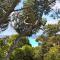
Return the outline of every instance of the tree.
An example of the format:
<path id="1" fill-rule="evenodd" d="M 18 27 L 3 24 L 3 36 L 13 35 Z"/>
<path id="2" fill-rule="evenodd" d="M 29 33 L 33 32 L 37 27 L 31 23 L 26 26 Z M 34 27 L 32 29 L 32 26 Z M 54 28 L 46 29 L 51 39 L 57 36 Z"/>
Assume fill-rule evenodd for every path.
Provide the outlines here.
<path id="1" fill-rule="evenodd" d="M 43 52 L 42 54 L 42 49 L 41 48 L 43 47 L 39 46 L 37 47 L 35 47 L 34 50 L 34 57 L 33 55 L 34 60 L 42 60 L 43 59 L 42 56 Z"/>
<path id="2" fill-rule="evenodd" d="M 58 46 L 57 46 L 50 48 L 49 52 L 46 54 L 45 55 L 44 60 L 59 60 L 60 58 L 57 58 L 60 53 L 59 54 Z"/>
<path id="3" fill-rule="evenodd" d="M 20 1 L 18 0 L 12 0 L 14 1 L 10 0 L 0 0 L 0 14 L 1 12 L 0 17 L 0 27 L 2 30 L 6 30 L 5 29 L 6 28 L 9 22 L 9 19 L 8 18 L 12 11 L 13 13 L 14 9 L 18 3 Z M 5 28 L 3 29 L 1 28 Z"/>
<path id="4" fill-rule="evenodd" d="M 22 10 L 22 14 L 21 15 L 19 14 L 18 15 L 20 15 L 19 17 L 17 16 L 18 17 L 18 20 L 17 19 L 15 20 L 16 22 L 14 27 L 18 33 L 22 34 L 22 35 L 31 35 L 31 34 L 40 28 L 41 25 L 44 25 L 44 22 L 42 21 L 42 15 L 43 15 L 43 13 L 46 13 L 47 14 L 50 11 L 51 8 L 49 5 L 53 4 L 55 2 L 55 0 L 49 1 L 48 0 L 45 0 L 43 1 L 41 0 L 41 1 L 37 1 L 37 0 L 27 0 L 24 2 L 24 6 L 23 7 L 24 9 Z M 18 22 L 19 20 L 20 22 Z M 22 25 L 23 27 L 21 27 Z M 20 17 L 20 19 L 19 18 Z M 47 6 L 48 6 L 48 7 Z M 21 16 L 21 17 L 20 16 Z M 21 21 L 20 20 L 21 20 Z M 29 27 L 29 28 L 28 28 Z"/>
<path id="5" fill-rule="evenodd" d="M 46 31 L 49 36 L 56 35 L 56 34 L 59 30 L 58 24 L 55 24 L 51 25 L 53 24 L 48 24 L 46 27 L 45 25 Z"/>
<path id="6" fill-rule="evenodd" d="M 15 52 L 13 52 L 10 58 L 12 60 L 33 60 L 33 48 L 31 46 L 27 45 L 26 45 L 21 48 L 17 48 L 16 47 Z"/>
<path id="7" fill-rule="evenodd" d="M 20 22 L 19 23 L 17 23 L 18 21 L 16 21 L 15 27 L 14 27 L 19 34 L 21 33 L 21 35 L 25 35 L 25 36 L 31 35 L 33 31 L 33 32 L 39 29 L 41 25 L 43 25 L 43 23 L 42 23 L 42 15 L 43 15 L 44 11 L 46 15 L 46 13 L 50 11 L 50 5 L 52 5 L 55 2 L 55 0 L 44 0 L 42 1 L 42 0 L 39 1 L 38 0 L 34 0 L 34 1 L 32 0 L 28 4 L 27 3 L 25 3 L 26 4 L 26 6 L 29 6 L 25 8 L 23 8 L 23 12 L 22 12 L 22 18 L 23 19 L 20 26 Z M 8 18 L 11 12 L 14 11 L 14 9 L 16 5 L 19 2 L 19 0 L 14 0 L 12 1 L 12 0 L 11 1 L 10 0 L 4 0 L 3 1 L 1 0 L 0 2 L 1 2 L 1 5 L 2 3 L 5 3 L 5 4 L 3 4 L 3 10 L 1 10 L 2 11 L 2 15 L 0 15 L 1 16 L 1 19 L 0 19 L 0 26 L 3 31 L 7 25 L 9 21 Z M 6 56 L 6 60 L 9 60 L 9 58 L 11 54 L 15 47 L 16 47 L 16 45 L 17 45 L 21 38 L 21 36 L 19 37 L 13 42 L 13 45 L 12 44 L 7 54 L 7 56 Z M 30 3 L 31 4 L 31 3 L 35 3 L 34 4 L 30 6 L 30 5 L 28 5 Z M 26 16 L 26 11 L 27 11 L 27 14 L 28 16 Z M 6 10 L 6 13 L 3 12 L 4 11 Z M 31 13 L 29 14 L 29 10 Z M 6 1 L 7 1 L 7 4 L 6 4 Z M 30 19 L 33 18 L 33 20 Z M 31 15 L 33 15 L 33 17 Z M 35 19 L 35 17 L 37 18 Z M 32 21 L 34 21 L 33 23 Z M 2 28 L 4 28 L 3 30 Z M 8 4 L 9 1 L 9 4 Z M 25 16 L 26 16 L 26 19 Z M 11 2 L 13 2 L 11 3 Z M 16 11 L 18 11 L 16 10 Z M 29 17 L 27 18 L 27 17 Z M 20 21 L 20 19 L 19 20 Z M 27 0 L 28 1 L 28 0 Z M 9 5 L 10 4 L 10 5 Z M 2 5 L 1 6 L 2 6 Z M 25 6 L 25 5 L 24 5 Z M 10 6 L 10 7 L 9 7 Z M 28 9 L 28 10 L 27 9 Z M 36 14 L 36 15 L 35 15 Z M 21 16 L 21 15 L 20 15 Z M 16 17 L 17 18 L 17 17 Z M 18 20 L 18 19 L 17 19 Z M 31 21 L 30 20 L 31 20 Z M 34 23 L 34 24 L 33 24 Z"/>

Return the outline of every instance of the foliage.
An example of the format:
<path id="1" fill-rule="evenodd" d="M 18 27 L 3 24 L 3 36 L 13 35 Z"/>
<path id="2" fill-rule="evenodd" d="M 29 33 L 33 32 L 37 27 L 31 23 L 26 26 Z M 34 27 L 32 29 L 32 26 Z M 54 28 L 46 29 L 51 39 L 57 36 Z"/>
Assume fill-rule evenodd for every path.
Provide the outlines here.
<path id="1" fill-rule="evenodd" d="M 1 60 L 5 58 L 8 51 L 10 47 L 11 45 L 12 47 L 14 40 L 20 35 L 13 35 L 9 37 L 7 37 L 4 39 L 0 39 L 0 56 L 1 54 L 0 58 Z M 27 45 L 31 46 L 28 39 L 26 37 L 22 37 L 21 41 L 18 42 L 20 43 L 18 43 L 16 48 L 13 50 L 17 49 L 22 48 L 22 46 Z M 5 43 L 5 41 L 6 41 L 6 42 Z M 13 52 L 14 52 L 15 51 L 13 51 Z"/>
<path id="2" fill-rule="evenodd" d="M 31 46 L 27 45 L 26 45 L 21 48 L 17 48 L 13 54 L 13 58 L 12 55 L 10 59 L 13 60 L 33 60 L 33 50 Z"/>
<path id="3" fill-rule="evenodd" d="M 52 47 L 52 49 L 51 47 L 49 51 L 45 56 L 45 60 L 59 60 L 60 58 L 57 58 L 60 53 L 59 52 L 57 47 Z"/>
<path id="4" fill-rule="evenodd" d="M 44 32 L 46 35 L 43 34 L 36 39 L 39 43 L 41 40 L 42 44 L 41 47 L 43 56 L 42 54 L 43 57 L 43 60 L 59 60 L 60 58 L 59 59 L 60 54 L 59 50 L 60 44 L 60 35 L 59 34 L 55 34 L 60 31 L 59 29 L 60 25 L 59 26 L 60 23 L 59 22 L 56 24 L 51 24 L 47 25 L 44 27 L 45 31 Z"/>
<path id="5" fill-rule="evenodd" d="M 24 46 L 25 45 L 30 45 L 31 46 L 31 44 L 29 42 L 28 38 L 23 36 L 21 40 L 18 42 L 17 46 L 20 47 Z"/>
<path id="6" fill-rule="evenodd" d="M 46 21 L 43 22 L 42 17 L 44 12 L 46 15 L 51 9 L 50 4 L 51 6 L 54 2 L 55 4 L 55 0 L 50 0 L 52 1 L 46 0 L 42 1 L 42 0 L 41 1 L 33 0 L 25 0 L 23 6 L 22 14 L 18 13 L 17 12 L 18 16 L 16 16 L 18 17 L 14 16 L 19 19 L 15 19 L 13 20 L 17 22 L 15 24 L 14 22 L 14 27 L 19 34 L 27 36 L 33 34 L 31 33 L 35 33 L 41 26 L 41 25 L 45 25 Z M 18 23 L 18 21 L 19 21 L 19 22 Z"/>
<path id="7" fill-rule="evenodd" d="M 38 41 L 47 42 L 52 44 L 53 45 L 60 45 L 60 35 L 56 33 L 60 31 L 60 30 L 59 26 L 60 27 L 59 23 L 60 25 L 59 20 L 57 24 L 49 24 L 44 26 L 45 31 L 44 32 L 46 35 L 43 34 L 36 39 Z"/>
<path id="8" fill-rule="evenodd" d="M 11 13 L 12 11 L 13 13 L 15 6 L 16 8 L 17 3 L 21 0 L 0 0 L 0 30 L 2 31 L 6 29 L 9 23 L 9 19 L 8 18 Z"/>
<path id="9" fill-rule="evenodd" d="M 42 25 L 44 26 L 46 22 L 44 19 L 44 23 L 42 18 L 43 14 L 48 14 L 50 12 L 52 4 L 54 4 L 56 0 L 25 0 L 23 4 L 23 8 L 19 11 L 20 10 L 16 10 L 17 13 L 16 14 L 17 15 L 13 14 L 15 16 L 11 16 L 13 17 L 13 20 L 11 21 L 12 20 L 8 21 L 10 20 L 8 18 L 10 14 L 14 11 L 15 14 L 15 11 L 14 9 L 17 4 L 19 1 L 20 0 L 0 0 L 0 6 L 1 4 L 0 11 L 0 26 L 1 30 L 5 30 L 5 29 L 9 23 L 10 21 L 12 22 L 13 21 L 14 22 L 14 26 L 13 26 L 16 31 L 17 31 L 19 35 L 16 35 L 6 38 L 7 39 L 1 39 L 0 42 L 0 59 L 3 60 L 3 59 L 6 60 L 60 60 L 60 51 L 59 53 L 60 47 L 60 36 L 55 34 L 59 31 L 60 31 L 60 22 L 58 22 L 58 24 L 51 25 L 47 25 L 43 28 L 45 28 L 45 33 L 49 36 L 45 36 L 44 34 L 39 37 L 38 36 L 38 41 L 42 41 L 42 45 L 34 48 L 31 46 L 27 38 L 25 37 L 28 36 L 29 36 L 35 32 L 40 29 L 41 25 Z M 8 43 L 5 44 L 2 42 L 4 42 L 4 40 Z"/>

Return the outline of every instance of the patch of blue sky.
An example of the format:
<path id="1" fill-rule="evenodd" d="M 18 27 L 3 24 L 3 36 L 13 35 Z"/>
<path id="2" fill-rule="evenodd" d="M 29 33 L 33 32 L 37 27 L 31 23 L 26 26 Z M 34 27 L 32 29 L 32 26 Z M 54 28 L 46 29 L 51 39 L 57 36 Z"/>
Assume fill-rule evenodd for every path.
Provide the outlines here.
<path id="1" fill-rule="evenodd" d="M 51 18 L 51 14 L 54 14 L 54 12 L 50 12 L 49 15 L 43 15 L 43 17 L 47 19 L 47 23 L 45 24 L 54 24 L 58 23 L 58 22 L 60 19 L 59 17 L 58 20 L 56 16 L 55 18 L 56 18 L 55 20 L 52 16 Z"/>
<path id="2" fill-rule="evenodd" d="M 31 37 L 28 37 L 29 41 L 32 46 L 33 47 L 34 47 L 38 46 L 38 42 L 36 42 L 36 40 Z"/>
<path id="3" fill-rule="evenodd" d="M 43 32 L 44 31 L 40 30 L 35 34 L 32 34 L 32 36 L 28 37 L 30 43 L 33 47 L 38 46 L 39 42 L 36 42 L 36 37 L 37 39 L 39 35 L 40 36 Z M 40 43 L 41 43 L 41 42 L 40 41 Z"/>
<path id="4" fill-rule="evenodd" d="M 20 1 L 22 2 L 19 2 L 15 8 L 15 10 L 20 9 L 23 7 L 23 0 Z"/>

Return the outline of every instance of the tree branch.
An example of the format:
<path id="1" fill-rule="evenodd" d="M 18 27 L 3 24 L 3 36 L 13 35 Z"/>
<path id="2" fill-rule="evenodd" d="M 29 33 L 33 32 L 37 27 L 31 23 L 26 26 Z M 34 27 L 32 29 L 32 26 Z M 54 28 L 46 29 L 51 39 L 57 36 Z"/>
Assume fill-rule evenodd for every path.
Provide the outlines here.
<path id="1" fill-rule="evenodd" d="M 5 60 L 9 60 L 10 57 L 13 51 L 16 47 L 18 43 L 18 42 L 23 38 L 19 36 L 15 41 L 14 39 L 13 45 L 10 46 L 12 47 L 10 47 L 6 57 Z"/>
<path id="2" fill-rule="evenodd" d="M 10 22 L 8 21 L 8 17 L 13 10 L 14 12 L 14 9 L 20 0 L 14 0 L 13 3 L 9 9 L 6 13 L 1 19 L 0 17 L 0 25 L 3 24 Z"/>

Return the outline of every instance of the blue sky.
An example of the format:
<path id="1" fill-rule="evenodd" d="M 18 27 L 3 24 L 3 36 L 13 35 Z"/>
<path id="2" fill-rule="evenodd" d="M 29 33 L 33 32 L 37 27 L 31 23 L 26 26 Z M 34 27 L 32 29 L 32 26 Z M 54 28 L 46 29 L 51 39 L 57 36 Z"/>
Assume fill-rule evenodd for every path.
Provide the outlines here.
<path id="1" fill-rule="evenodd" d="M 38 46 L 38 42 L 35 41 L 36 38 L 44 32 L 40 30 L 35 34 L 34 34 L 30 37 L 28 37 L 29 40 L 33 47 L 34 45 L 34 47 L 37 46 Z M 8 35 L 10 32 L 10 34 L 14 34 L 15 30 L 12 28 L 8 26 L 8 29 L 2 33 L 0 33 L 0 35 L 5 35 L 3 34 Z M 51 24 L 59 22 L 58 21 L 51 18 L 51 17 L 46 15 L 46 17 L 44 14 L 43 18 L 44 16 L 47 20 L 47 25 L 48 23 Z M 17 9 L 21 9 L 19 8 L 23 7 L 23 0 L 21 0 L 21 2 L 14 8 Z M 57 1 L 55 6 L 51 8 L 54 8 L 52 9 L 59 8 L 60 8 L 60 3 Z M 13 30 L 14 30 L 14 31 L 13 32 Z"/>
<path id="2" fill-rule="evenodd" d="M 38 42 L 36 42 L 34 38 L 30 37 L 28 37 L 30 43 L 33 47 L 38 46 Z"/>
<path id="3" fill-rule="evenodd" d="M 23 0 L 21 0 L 21 2 L 14 8 L 17 9 L 21 9 L 19 8 L 23 7 Z"/>

